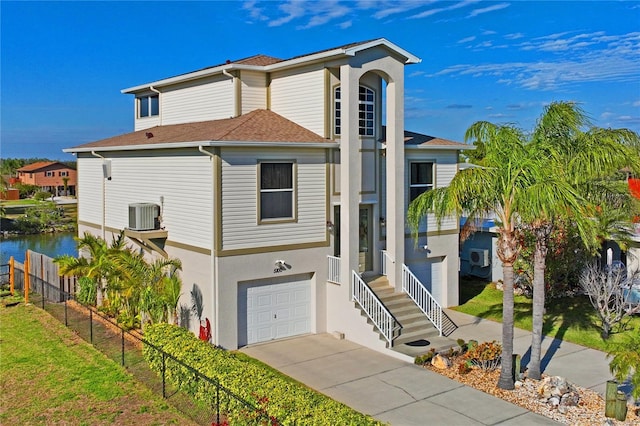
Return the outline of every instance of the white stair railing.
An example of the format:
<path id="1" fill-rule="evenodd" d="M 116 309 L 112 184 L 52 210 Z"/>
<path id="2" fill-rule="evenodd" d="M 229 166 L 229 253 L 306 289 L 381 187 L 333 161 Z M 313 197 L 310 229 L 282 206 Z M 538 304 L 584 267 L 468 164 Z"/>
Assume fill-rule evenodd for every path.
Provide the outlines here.
<path id="1" fill-rule="evenodd" d="M 393 260 L 386 250 L 381 250 L 381 274 L 386 276 L 387 274 L 388 276 L 388 271 L 392 270 L 395 262 Z"/>
<path id="2" fill-rule="evenodd" d="M 442 336 L 443 328 L 443 312 L 442 308 L 429 292 L 422 284 L 416 276 L 411 272 L 407 266 L 403 264 L 402 271 L 402 290 L 409 295 L 409 296 L 423 312 L 439 332 L 440 336 Z"/>
<path id="3" fill-rule="evenodd" d="M 328 255 L 328 271 L 327 280 L 333 283 L 340 284 L 343 282 L 340 278 L 340 258 L 335 256 Z"/>
<path id="4" fill-rule="evenodd" d="M 385 338 L 391 347 L 396 332 L 400 327 L 394 317 L 382 303 L 368 285 L 364 282 L 356 271 L 352 271 L 352 293 L 354 299 L 371 320 L 379 331 Z"/>

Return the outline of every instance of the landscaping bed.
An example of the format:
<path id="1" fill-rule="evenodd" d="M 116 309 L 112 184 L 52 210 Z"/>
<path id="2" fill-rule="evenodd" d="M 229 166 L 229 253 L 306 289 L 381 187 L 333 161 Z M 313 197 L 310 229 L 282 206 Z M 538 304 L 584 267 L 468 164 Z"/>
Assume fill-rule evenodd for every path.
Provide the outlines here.
<path id="1" fill-rule="evenodd" d="M 500 373 L 499 369 L 487 373 L 477 368 L 473 368 L 466 374 L 459 373 L 459 365 L 467 361 L 460 357 L 453 357 L 451 361 L 451 367 L 444 369 L 437 368 L 428 363 L 423 367 L 450 378 L 468 386 L 492 395 L 531 411 L 552 419 L 563 424 L 576 425 L 596 425 L 601 426 L 606 424 L 615 425 L 640 425 L 640 418 L 629 405 L 626 421 L 622 422 L 614 419 L 605 417 L 605 401 L 597 392 L 574 385 L 580 397 L 578 405 L 563 407 L 564 414 L 557 408 L 539 398 L 539 390 L 544 379 L 549 376 L 543 374 L 541 381 L 525 378 L 517 384 L 515 390 L 503 390 L 496 387 Z"/>

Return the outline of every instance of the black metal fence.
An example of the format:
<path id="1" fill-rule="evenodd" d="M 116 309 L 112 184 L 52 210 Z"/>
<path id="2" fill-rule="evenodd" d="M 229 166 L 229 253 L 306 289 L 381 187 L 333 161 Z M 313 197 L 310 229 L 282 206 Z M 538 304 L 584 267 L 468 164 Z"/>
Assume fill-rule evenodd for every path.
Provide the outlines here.
<path id="1" fill-rule="evenodd" d="M 269 416 L 265 411 L 227 389 L 214 378 L 209 377 L 147 341 L 138 332 L 125 330 L 112 319 L 94 308 L 83 305 L 75 300 L 73 295 L 58 288 L 35 276 L 30 275 L 29 302 L 47 312 L 111 359 L 120 364 L 137 380 L 143 383 L 196 423 L 209 426 L 227 424 L 225 414 L 232 410 L 247 413 L 242 423 L 247 425 L 278 424 L 277 420 Z M 168 372 L 177 367 L 184 369 L 189 372 L 189 383 L 179 383 L 176 387 L 167 382 Z M 148 350 L 157 351 L 157 355 L 162 359 L 161 374 L 151 370 L 143 355 L 144 347 Z M 211 397 L 209 401 L 200 401 L 178 388 L 193 388 L 197 387 L 204 388 Z M 14 284 L 15 291 L 24 294 L 24 272 L 15 267 Z M 0 265 L 0 279 L 4 280 L 5 265 Z"/>

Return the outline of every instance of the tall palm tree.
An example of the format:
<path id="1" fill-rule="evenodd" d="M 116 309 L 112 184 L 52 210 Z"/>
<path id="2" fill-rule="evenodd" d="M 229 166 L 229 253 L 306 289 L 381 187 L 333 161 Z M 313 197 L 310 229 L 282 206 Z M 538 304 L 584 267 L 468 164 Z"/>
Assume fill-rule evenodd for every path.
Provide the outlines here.
<path id="1" fill-rule="evenodd" d="M 453 215 L 459 216 L 466 215 L 468 223 L 494 215 L 499 234 L 497 252 L 503 267 L 504 288 L 503 297 L 502 358 L 501 369 L 498 387 L 505 389 L 514 389 L 512 371 L 513 362 L 514 294 L 513 290 L 514 276 L 513 265 L 522 249 L 517 224 L 518 212 L 523 206 L 535 202 L 527 189 L 543 180 L 539 177 L 544 173 L 543 161 L 531 155 L 525 144 L 526 138 L 522 131 L 511 125 L 497 125 L 482 121 L 472 125 L 465 134 L 465 141 L 473 140 L 483 145 L 485 150 L 484 158 L 479 162 L 482 167 L 463 170 L 454 176 L 449 186 L 425 192 L 410 204 L 408 212 L 408 222 L 415 236 L 422 218 L 429 213 L 434 213 L 439 227 L 443 218 Z"/>
<path id="2" fill-rule="evenodd" d="M 555 102 L 545 108 L 533 132 L 528 146 L 535 155 L 548 161 L 547 170 L 554 174 L 556 179 L 564 180 L 574 190 L 567 191 L 560 197 L 547 197 L 532 210 L 520 212 L 521 217 L 535 236 L 533 278 L 532 332 L 531 357 L 527 373 L 529 378 L 540 379 L 541 346 L 545 296 L 545 271 L 549 240 L 554 229 L 554 220 L 559 218 L 572 220 L 586 247 L 593 251 L 598 243 L 596 236 L 598 221 L 594 221 L 593 206 L 613 206 L 622 203 L 620 207 L 627 208 L 629 197 L 618 191 L 613 191 L 603 180 L 627 166 L 636 167 L 640 156 L 633 152 L 633 142 L 637 135 L 630 131 L 593 128 L 586 132 L 581 130 L 590 124 L 585 113 L 574 102 Z"/>

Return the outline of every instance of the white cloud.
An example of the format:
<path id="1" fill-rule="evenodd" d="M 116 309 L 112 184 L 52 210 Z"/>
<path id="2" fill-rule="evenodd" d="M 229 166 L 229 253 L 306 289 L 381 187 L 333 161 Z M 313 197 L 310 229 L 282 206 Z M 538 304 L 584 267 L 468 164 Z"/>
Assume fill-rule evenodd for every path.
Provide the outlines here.
<path id="1" fill-rule="evenodd" d="M 409 17 L 409 19 L 419 19 L 431 16 L 439 13 L 458 9 L 466 7 L 475 3 L 477 3 L 481 0 L 464 0 L 459 2 L 451 4 L 450 6 L 431 9 L 425 11 L 415 15 Z M 442 4 L 441 2 L 437 4 Z"/>
<path id="2" fill-rule="evenodd" d="M 463 43 L 467 43 L 475 40 L 476 38 L 476 36 L 471 36 L 464 38 L 458 41 L 457 43 L 461 44 Z"/>
<path id="3" fill-rule="evenodd" d="M 497 4 L 494 4 L 494 5 L 483 8 L 473 10 L 469 15 L 469 17 L 474 17 L 479 15 L 482 14 L 499 10 L 509 7 L 511 5 L 508 3 L 501 3 Z"/>
<path id="4" fill-rule="evenodd" d="M 503 63 L 467 64 L 453 65 L 432 75 L 468 75 L 476 77 L 495 77 L 498 84 L 515 85 L 528 89 L 543 90 L 555 90 L 568 87 L 576 83 L 591 82 L 637 82 L 640 78 L 640 33 L 635 32 L 621 35 L 606 35 L 602 32 L 571 35 L 564 33 L 553 34 L 511 46 L 512 49 L 519 49 L 523 51 L 532 51 L 545 52 L 544 59 Z M 486 47 L 485 43 L 479 43 L 476 48 Z"/>

